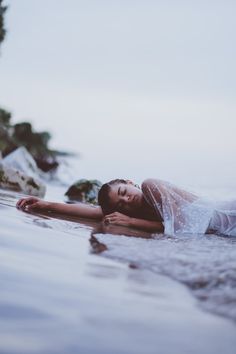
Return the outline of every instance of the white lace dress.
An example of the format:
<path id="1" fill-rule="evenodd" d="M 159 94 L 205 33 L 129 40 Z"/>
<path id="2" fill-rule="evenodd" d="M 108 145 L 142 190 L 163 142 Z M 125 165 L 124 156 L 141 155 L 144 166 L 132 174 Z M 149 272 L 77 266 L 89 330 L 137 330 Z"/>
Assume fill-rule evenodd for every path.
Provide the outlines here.
<path id="1" fill-rule="evenodd" d="M 236 236 L 236 201 L 223 202 L 219 203 L 207 201 L 206 199 L 197 197 L 196 195 L 179 188 L 168 182 L 156 179 L 148 179 L 143 182 L 142 189 L 145 199 L 155 210 L 158 216 L 162 216 L 165 234 L 171 235 L 187 233 L 190 234 L 201 234 L 213 231 L 218 234 Z"/>

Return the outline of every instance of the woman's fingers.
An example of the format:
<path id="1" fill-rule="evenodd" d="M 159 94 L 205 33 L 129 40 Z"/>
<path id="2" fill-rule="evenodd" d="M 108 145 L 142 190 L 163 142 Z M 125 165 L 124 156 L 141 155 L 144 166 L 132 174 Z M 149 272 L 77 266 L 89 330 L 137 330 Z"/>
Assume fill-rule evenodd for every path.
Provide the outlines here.
<path id="1" fill-rule="evenodd" d="M 106 225 L 113 224 L 120 225 L 124 225 L 126 224 L 126 220 L 121 217 L 117 215 L 114 215 L 110 216 L 106 216 L 104 219 L 105 226 Z"/>
<path id="2" fill-rule="evenodd" d="M 18 204 L 17 207 L 20 209 L 24 209 L 25 206 L 27 202 L 25 199 L 21 199 Z"/>
<path id="3" fill-rule="evenodd" d="M 28 206 L 35 204 L 33 203 L 37 203 L 38 199 L 33 197 L 29 197 L 27 198 L 23 198 L 18 201 L 16 206 L 20 209 L 25 210 L 26 207 L 30 207 Z"/>
<path id="4" fill-rule="evenodd" d="M 20 209 L 24 208 L 24 207 L 27 203 L 28 202 L 29 202 L 28 198 L 22 198 L 22 200 L 21 198 L 17 204 L 17 207 Z"/>
<path id="5" fill-rule="evenodd" d="M 104 217 L 104 221 L 106 220 L 110 221 L 108 220 L 113 220 L 118 217 L 119 212 L 118 214 L 118 212 L 114 212 L 110 214 L 108 214 Z"/>
<path id="6" fill-rule="evenodd" d="M 25 206 L 25 210 L 28 211 L 32 211 L 38 208 L 39 203 L 36 201 L 34 203 L 28 204 Z"/>
<path id="7" fill-rule="evenodd" d="M 22 198 L 17 202 L 16 207 L 20 209 L 21 209 L 21 208 L 24 203 L 26 199 L 27 198 Z"/>
<path id="8" fill-rule="evenodd" d="M 23 198 L 19 199 L 16 205 L 17 208 L 20 208 L 21 205 L 25 199 L 26 198 Z"/>
<path id="9" fill-rule="evenodd" d="M 111 214 L 106 216 L 105 215 L 104 222 L 106 225 L 107 225 L 115 222 L 116 220 L 116 216 Z"/>
<path id="10" fill-rule="evenodd" d="M 122 214 L 118 212 L 116 212 L 109 215 L 106 215 L 104 219 L 104 222 L 106 225 L 113 224 L 125 226 L 129 226 L 130 219 L 131 218 L 126 215 Z"/>

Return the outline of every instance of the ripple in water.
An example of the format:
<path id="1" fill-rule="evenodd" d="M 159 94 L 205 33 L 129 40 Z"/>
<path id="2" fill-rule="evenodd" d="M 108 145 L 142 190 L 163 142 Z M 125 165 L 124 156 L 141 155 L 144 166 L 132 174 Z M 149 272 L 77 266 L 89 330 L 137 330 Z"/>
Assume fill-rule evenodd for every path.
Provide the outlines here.
<path id="1" fill-rule="evenodd" d="M 152 239 L 143 239 L 131 238 L 124 236 L 113 236 L 98 234 L 98 240 L 106 244 L 109 249 L 103 254 L 109 257 L 129 262 L 143 268 L 151 270 L 154 272 L 166 275 L 187 285 L 198 299 L 201 306 L 207 310 L 229 318 L 236 322 L 236 238 L 232 237 L 221 237 L 214 235 L 190 235 L 178 236 L 178 238 L 163 236 L 157 236 Z"/>

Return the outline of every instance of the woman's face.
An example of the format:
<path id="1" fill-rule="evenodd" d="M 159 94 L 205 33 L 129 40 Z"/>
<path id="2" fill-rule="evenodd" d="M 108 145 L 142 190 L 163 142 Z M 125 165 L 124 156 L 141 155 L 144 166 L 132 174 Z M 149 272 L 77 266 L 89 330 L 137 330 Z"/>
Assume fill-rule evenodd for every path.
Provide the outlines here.
<path id="1" fill-rule="evenodd" d="M 131 183 L 127 181 L 127 184 L 123 183 L 119 183 L 112 185 L 109 194 L 109 200 L 112 207 L 115 210 L 122 212 L 132 212 L 138 209 L 142 206 L 143 195 L 142 191 Z"/>

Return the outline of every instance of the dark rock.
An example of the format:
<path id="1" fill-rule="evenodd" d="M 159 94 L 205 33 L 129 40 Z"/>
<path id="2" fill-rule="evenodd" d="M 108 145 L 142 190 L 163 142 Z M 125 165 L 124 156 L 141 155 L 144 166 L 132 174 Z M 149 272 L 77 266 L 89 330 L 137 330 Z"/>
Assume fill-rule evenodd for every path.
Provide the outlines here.
<path id="1" fill-rule="evenodd" d="M 48 158 L 44 157 L 46 158 L 35 158 L 36 163 L 39 169 L 40 168 L 42 171 L 47 172 L 52 171 L 56 169 L 59 165 L 58 161 L 55 159 L 51 157 L 52 158 Z"/>
<path id="2" fill-rule="evenodd" d="M 93 180 L 81 179 L 76 182 L 69 188 L 65 194 L 68 198 L 69 200 L 82 202 L 86 202 L 94 204 L 98 203 L 97 199 L 98 195 L 98 192 L 102 185 L 103 184 L 99 181 L 97 180 Z"/>
<path id="3" fill-rule="evenodd" d="M 35 132 L 31 124 L 27 121 L 11 125 L 11 113 L 1 108 L 0 109 L 0 151 L 2 152 L 2 156 L 5 157 L 19 147 L 25 147 L 35 160 L 38 167 L 40 169 L 44 172 L 55 171 L 59 165 L 59 161 L 58 160 L 59 156 L 70 156 L 71 154 L 50 149 L 48 145 L 51 138 L 50 133 L 45 131 L 41 132 Z"/>
<path id="4" fill-rule="evenodd" d="M 46 172 L 54 170 L 58 167 L 59 164 L 56 158 L 57 152 L 49 149 L 48 146 L 49 140 L 51 139 L 51 135 L 47 132 L 33 132 L 31 124 L 27 122 L 23 122 L 15 125 L 13 129 L 13 138 L 15 142 L 19 145 L 24 145 L 34 158 L 38 167 L 43 171 Z"/>
<path id="5" fill-rule="evenodd" d="M 19 191 L 24 193 L 28 195 L 30 195 L 42 197 L 45 195 L 46 189 L 45 185 L 40 181 L 30 176 L 28 176 L 22 172 L 11 167 L 3 165 L 1 161 L 0 163 L 0 187 L 16 191 Z"/>
<path id="6" fill-rule="evenodd" d="M 44 183 L 40 179 L 42 172 L 38 169 L 36 164 L 33 158 L 30 154 L 25 147 L 20 147 L 15 150 L 10 154 L 6 157 L 0 161 L 0 187 L 8 189 L 12 189 L 16 191 L 20 191 L 30 195 L 41 196 L 41 197 L 45 195 L 46 187 Z"/>

